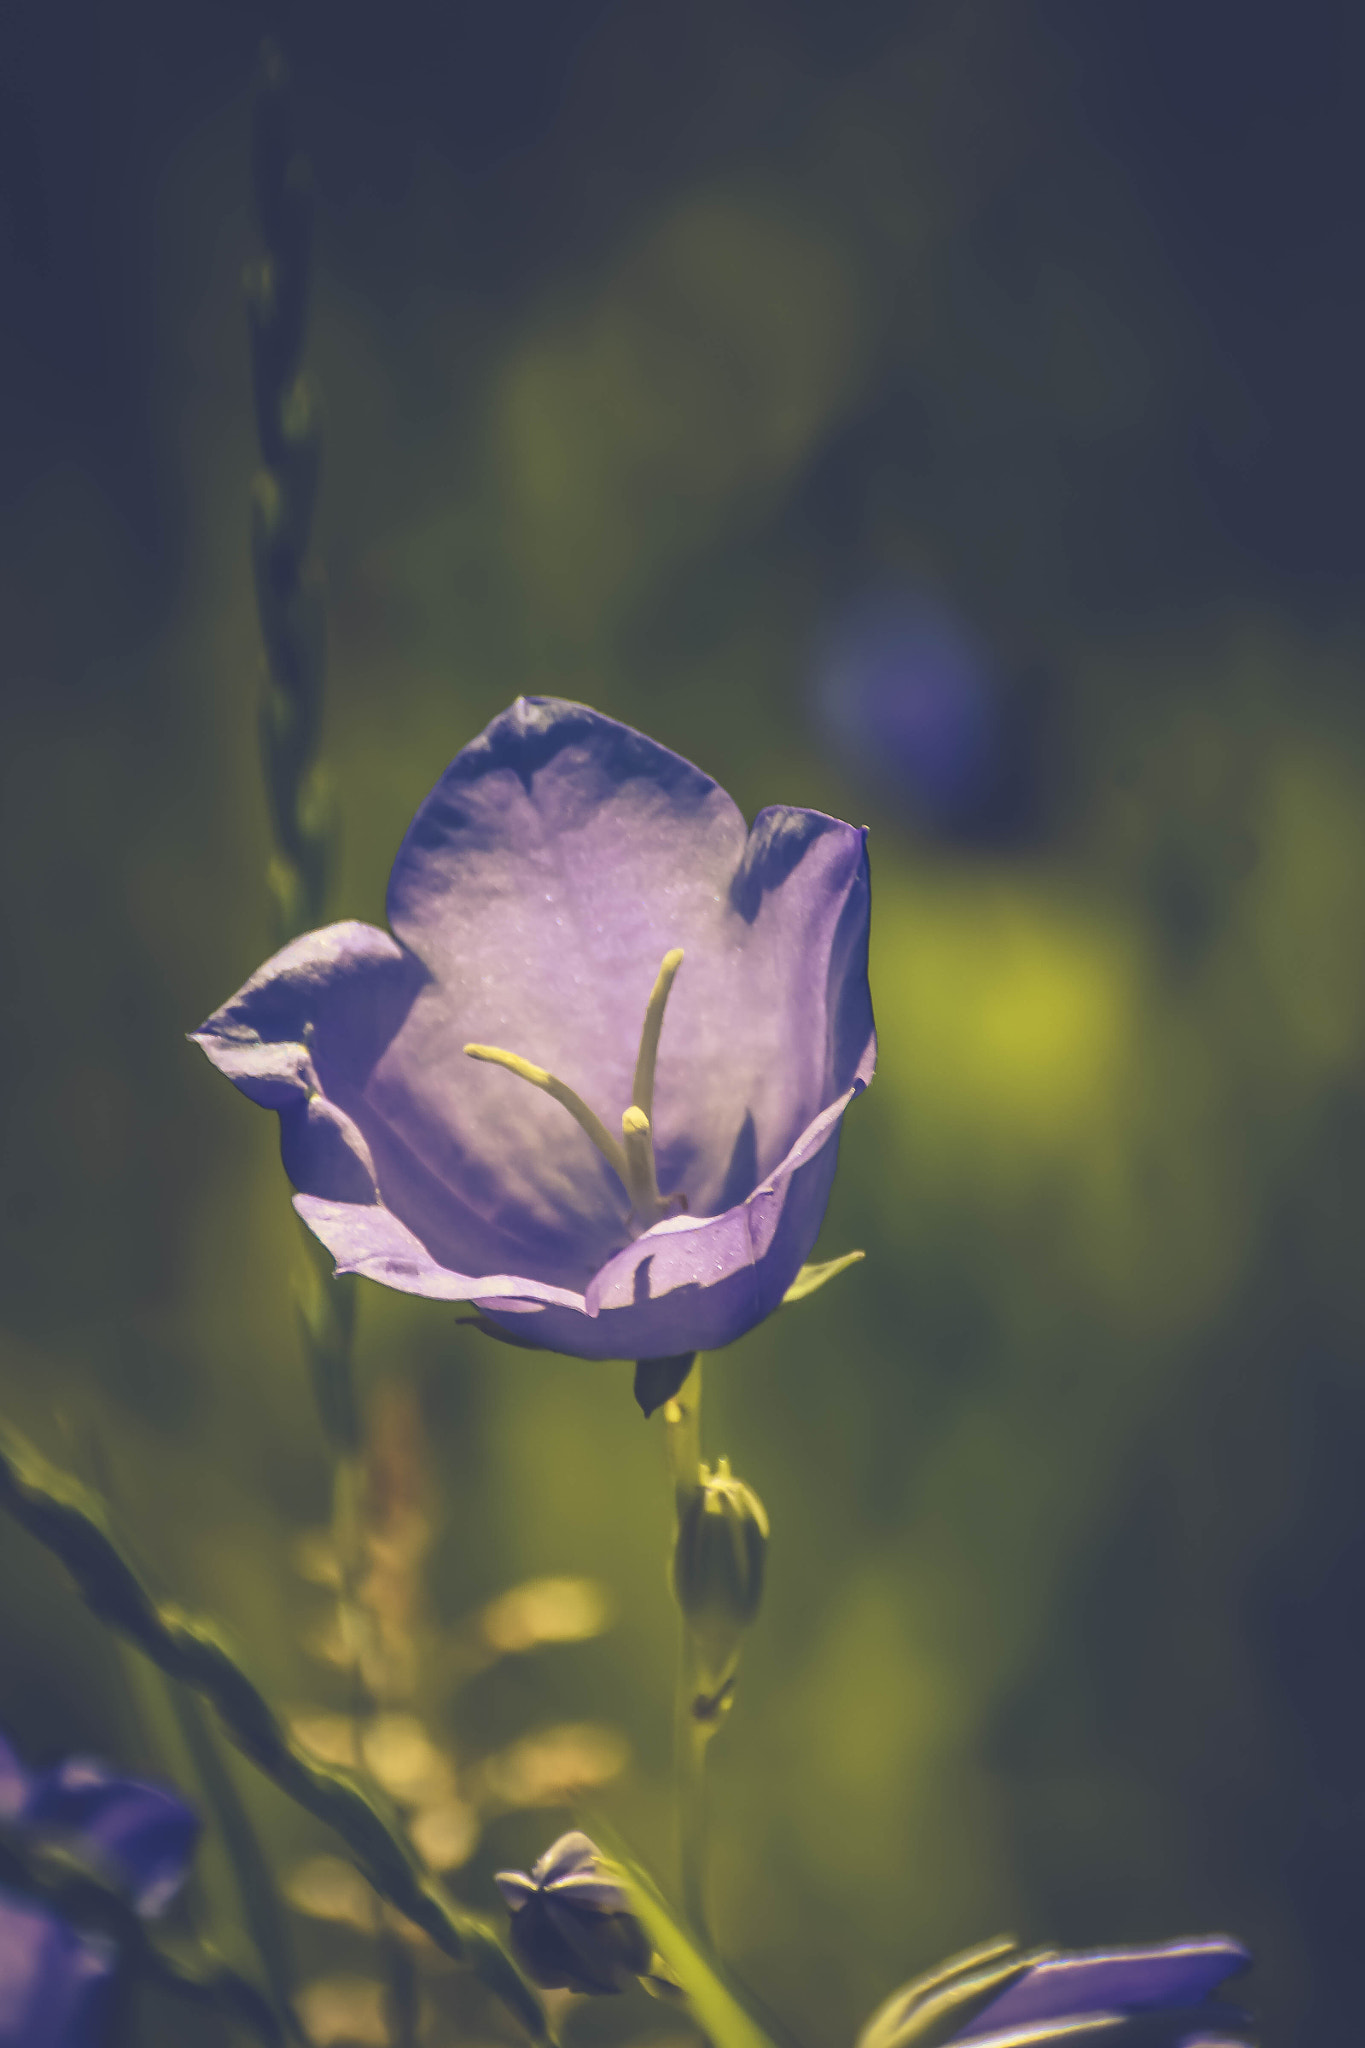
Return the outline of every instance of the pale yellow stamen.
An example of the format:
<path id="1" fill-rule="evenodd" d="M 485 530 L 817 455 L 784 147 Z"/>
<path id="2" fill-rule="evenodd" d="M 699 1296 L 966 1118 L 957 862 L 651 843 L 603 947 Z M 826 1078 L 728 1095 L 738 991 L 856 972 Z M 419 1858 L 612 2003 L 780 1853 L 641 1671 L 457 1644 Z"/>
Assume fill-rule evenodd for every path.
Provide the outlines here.
<path id="1" fill-rule="evenodd" d="M 499 1047 L 470 1043 L 463 1048 L 467 1056 L 502 1066 L 558 1101 L 574 1118 L 617 1175 L 629 1195 L 634 1213 L 647 1226 L 687 1204 L 681 1195 L 663 1199 L 657 1185 L 651 1122 L 656 1063 L 663 1017 L 671 987 L 684 956 L 681 949 L 672 949 L 665 955 L 647 1006 L 634 1075 L 632 1104 L 622 1117 L 622 1142 L 614 1138 L 603 1122 L 573 1090 L 544 1068 Z"/>
<path id="2" fill-rule="evenodd" d="M 496 1047 L 470 1043 L 462 1049 L 470 1057 L 502 1066 L 551 1096 L 573 1116 L 625 1185 L 629 1186 L 629 1171 L 626 1154 L 620 1142 L 613 1137 L 602 1122 L 574 1091 L 546 1070 L 515 1054 Z"/>
<path id="3" fill-rule="evenodd" d="M 685 957 L 681 948 L 674 948 L 665 955 L 648 1002 L 634 1075 L 632 1106 L 643 1112 L 647 1125 L 653 1114 L 653 1098 L 656 1062 L 664 1012 L 675 976 Z"/>

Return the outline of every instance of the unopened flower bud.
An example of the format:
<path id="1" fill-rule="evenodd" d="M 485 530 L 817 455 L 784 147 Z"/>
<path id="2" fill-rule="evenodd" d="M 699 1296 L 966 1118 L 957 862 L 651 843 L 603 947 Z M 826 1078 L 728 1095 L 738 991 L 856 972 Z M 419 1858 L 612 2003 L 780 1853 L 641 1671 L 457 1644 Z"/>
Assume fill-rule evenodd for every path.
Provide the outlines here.
<path id="1" fill-rule="evenodd" d="M 598 1994 L 619 1993 L 650 1969 L 652 1950 L 643 1929 L 629 1909 L 628 1897 L 591 1840 L 579 1831 L 562 1836 L 527 1873 L 515 1871 L 499 1872 L 494 1879 L 511 1914 L 510 1941 L 516 1958 L 531 1979 L 543 1988 Z"/>
<path id="2" fill-rule="evenodd" d="M 684 1615 L 710 1683 L 718 1689 L 732 1673 L 743 1633 L 755 1620 L 761 1602 L 769 1524 L 763 1505 L 751 1488 L 731 1475 L 728 1460 L 721 1458 L 713 1474 L 704 1464 L 700 1469 L 700 1484 L 681 1510 L 672 1566 L 673 1593 Z"/>

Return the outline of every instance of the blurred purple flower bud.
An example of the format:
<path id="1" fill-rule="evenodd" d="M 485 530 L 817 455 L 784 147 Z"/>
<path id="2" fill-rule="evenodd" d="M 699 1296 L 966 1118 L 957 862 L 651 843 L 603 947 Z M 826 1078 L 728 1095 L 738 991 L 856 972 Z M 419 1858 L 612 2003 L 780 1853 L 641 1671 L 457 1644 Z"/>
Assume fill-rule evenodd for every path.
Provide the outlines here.
<path id="1" fill-rule="evenodd" d="M 774 1310 L 814 1246 L 832 1183 L 843 1111 L 872 1077 L 876 1051 L 867 973 L 869 882 L 863 833 L 828 816 L 785 806 L 763 811 L 751 831 L 719 785 L 667 749 L 582 705 L 523 697 L 459 754 L 413 819 L 390 876 L 387 913 L 396 936 L 350 921 L 289 944 L 193 1036 L 246 1095 L 280 1114 L 283 1157 L 300 1215 L 346 1270 L 405 1291 L 474 1305 L 484 1326 L 514 1342 L 588 1358 L 662 1359 L 727 1344 Z"/>
<path id="2" fill-rule="evenodd" d="M 1251 2021 L 1245 2012 L 1214 1997 L 1225 1981 L 1250 1967 L 1250 1955 L 1239 1943 L 1225 1936 L 1192 1937 L 1150 1947 L 1078 1952 L 1021 1952 L 1012 1940 L 995 1941 L 956 1957 L 893 1995 L 874 2015 L 858 2037 L 857 2048 L 948 2048 L 948 2044 L 973 2043 L 975 2048 L 1047 2048 L 1054 2042 L 1077 2048 L 1102 2040 L 1112 2048 L 1232 2048 L 1251 2040 Z"/>
<path id="3" fill-rule="evenodd" d="M 566 1833 L 537 1861 L 529 1875 L 515 1871 L 499 1872 L 494 1879 L 511 1914 L 510 1939 L 515 1956 L 534 1982 L 547 1989 L 564 1988 L 583 1993 L 604 1994 L 621 1992 L 648 1970 L 653 1952 L 641 1926 L 630 1912 L 626 1894 L 611 1875 L 594 1844 L 580 1832 Z"/>
<path id="4" fill-rule="evenodd" d="M 971 842 L 1010 842 L 1026 835 L 1035 820 L 1037 741 L 1027 692 L 1006 689 L 986 648 L 962 621 L 926 595 L 894 591 L 865 597 L 851 605 L 828 633 L 818 655 L 813 695 L 817 719 L 853 774 L 875 788 L 937 836 Z"/>
<path id="5" fill-rule="evenodd" d="M 162 1788 L 118 1776 L 100 1762 L 74 1757 L 46 1771 L 28 1772 L 0 1736 L 0 1822 L 15 1833 L 71 1846 L 98 1866 L 141 1915 L 152 1917 L 164 1910 L 186 1878 L 199 1829 L 197 1817 L 178 1797 Z M 55 1914 L 27 1900 L 0 1893 L 0 2048 L 91 2048 L 102 2036 L 117 1965 L 117 1950 L 106 1938 L 76 1931 Z"/>

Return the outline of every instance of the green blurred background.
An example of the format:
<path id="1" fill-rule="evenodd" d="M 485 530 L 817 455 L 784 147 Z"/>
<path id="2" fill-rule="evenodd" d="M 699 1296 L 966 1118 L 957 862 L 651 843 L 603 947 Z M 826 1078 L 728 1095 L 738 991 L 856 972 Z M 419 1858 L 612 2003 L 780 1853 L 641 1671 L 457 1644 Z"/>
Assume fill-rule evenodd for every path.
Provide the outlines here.
<path id="1" fill-rule="evenodd" d="M 761 1493 L 773 1520 L 769 1598 L 714 1758 L 718 1916 L 727 1950 L 807 2044 L 838 2043 L 915 1968 L 1002 1927 L 1075 1945 L 1229 1928 L 1252 1942 L 1268 2041 L 1352 2043 L 1365 1840 L 1362 1264 L 1365 792 L 1361 593 L 1358 30 L 1325 4 L 1262 26 L 1229 5 L 1098 10 L 1026 0 L 513 4 L 496 13 L 404 0 L 385 10 L 301 5 L 285 18 L 322 205 L 310 360 L 328 413 L 319 541 L 331 606 L 327 758 L 345 829 L 335 914 L 376 919 L 401 831 L 448 758 L 520 690 L 575 696 L 643 727 L 717 775 L 743 806 L 810 804 L 871 824 L 879 1079 L 851 1113 L 821 1253 L 865 1246 L 867 1263 L 710 1362 L 705 1436 Z M 111 1486 L 135 1546 L 167 1593 L 222 1614 L 277 1697 L 335 1709 L 341 1681 L 309 1652 L 327 1597 L 296 1570 L 299 1539 L 327 1519 L 329 1479 L 293 1327 L 299 1253 L 272 1124 L 217 1079 L 183 1038 L 273 946 L 255 726 L 259 653 L 244 533 L 254 445 L 239 278 L 255 246 L 245 197 L 249 88 L 264 9 L 33 3 L 16 11 L 5 142 L 3 631 L 4 1141 L 0 1386 L 5 1409 L 55 1456 Z M 630 1401 L 630 1372 L 497 1348 L 436 1305 L 365 1290 L 359 1343 L 374 1410 L 430 1529 L 416 1634 L 431 1665 L 421 1710 L 462 1783 L 503 1784 L 455 1887 L 490 1909 L 492 1869 L 534 1856 L 566 1822 L 486 1764 L 544 1725 L 616 1729 L 631 1759 L 594 1798 L 666 1875 L 672 1639 L 662 1445 Z M 811 711 L 822 634 L 867 589 L 925 592 L 975 632 L 1028 715 L 1029 828 L 992 837 L 939 830 L 839 757 Z M 163 1718 L 41 1553 L 0 1526 L 0 1721 L 35 1760 L 80 1747 L 155 1769 Z M 469 1616 L 516 1581 L 568 1574 L 609 1588 L 614 1626 L 459 1678 Z M 297 1921 L 302 1977 L 368 1974 L 363 1937 L 320 1916 Z M 574 2016 L 575 2039 L 680 2037 L 666 2009 L 631 1999 Z M 289 1868 L 329 1843 L 242 1772 L 261 1829 Z M 371 2038 L 342 1994 L 333 2039 Z"/>

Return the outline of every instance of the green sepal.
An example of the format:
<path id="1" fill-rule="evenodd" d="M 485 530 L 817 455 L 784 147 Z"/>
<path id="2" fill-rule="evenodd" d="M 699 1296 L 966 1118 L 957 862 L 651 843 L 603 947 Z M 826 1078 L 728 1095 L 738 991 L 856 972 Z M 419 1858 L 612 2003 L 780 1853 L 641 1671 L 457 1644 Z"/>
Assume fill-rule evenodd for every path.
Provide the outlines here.
<path id="1" fill-rule="evenodd" d="M 697 1355 L 694 1351 L 667 1357 L 637 1360 L 634 1378 L 634 1396 L 646 1419 L 676 1395 L 688 1377 Z"/>
<path id="2" fill-rule="evenodd" d="M 865 1257 L 864 1250 L 856 1250 L 829 1261 L 804 1264 L 783 1296 L 781 1306 L 790 1305 L 808 1297 L 837 1275 Z"/>

